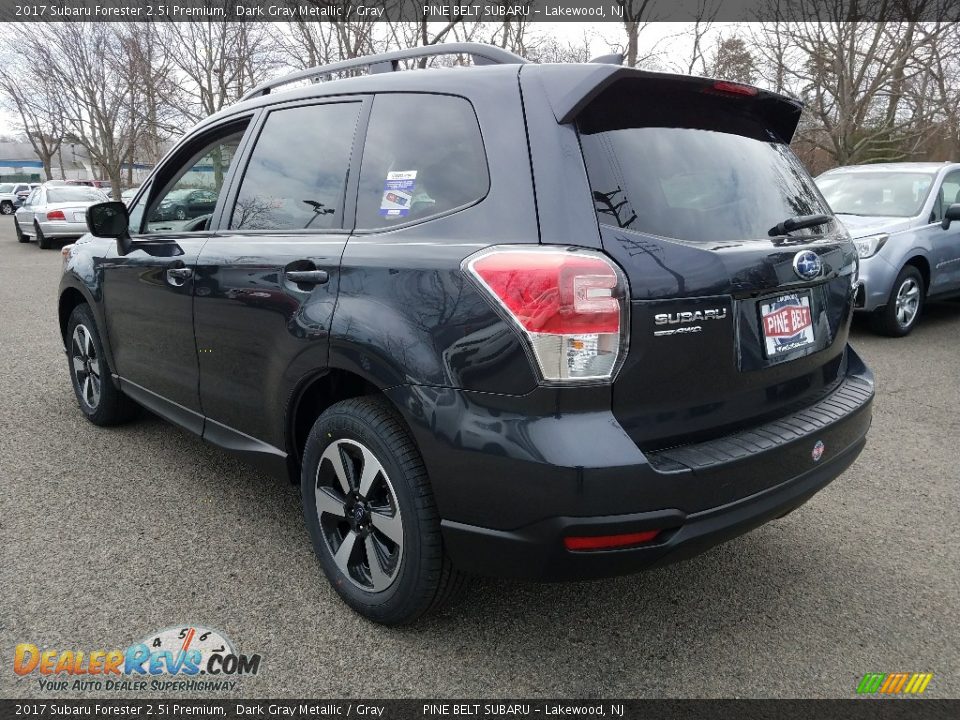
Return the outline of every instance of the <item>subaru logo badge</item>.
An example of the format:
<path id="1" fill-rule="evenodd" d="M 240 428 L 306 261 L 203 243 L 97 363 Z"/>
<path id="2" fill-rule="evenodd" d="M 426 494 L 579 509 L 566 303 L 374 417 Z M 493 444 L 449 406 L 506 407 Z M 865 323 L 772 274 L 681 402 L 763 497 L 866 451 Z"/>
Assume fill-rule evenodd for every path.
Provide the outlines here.
<path id="1" fill-rule="evenodd" d="M 822 264 L 818 255 L 812 251 L 806 250 L 796 254 L 793 260 L 793 267 L 797 275 L 802 279 L 809 280 L 816 278 L 820 275 L 822 268 Z"/>

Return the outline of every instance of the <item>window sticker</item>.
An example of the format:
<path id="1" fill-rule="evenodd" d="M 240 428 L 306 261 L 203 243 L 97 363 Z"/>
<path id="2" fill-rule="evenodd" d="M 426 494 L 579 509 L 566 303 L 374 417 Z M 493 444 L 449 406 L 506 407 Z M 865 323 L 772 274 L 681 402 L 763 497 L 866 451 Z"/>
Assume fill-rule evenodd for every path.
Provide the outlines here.
<path id="1" fill-rule="evenodd" d="M 413 170 L 410 171 L 389 171 L 384 186 L 384 190 L 379 210 L 380 215 L 386 217 L 406 217 L 410 211 L 410 206 L 415 192 L 417 171 Z"/>

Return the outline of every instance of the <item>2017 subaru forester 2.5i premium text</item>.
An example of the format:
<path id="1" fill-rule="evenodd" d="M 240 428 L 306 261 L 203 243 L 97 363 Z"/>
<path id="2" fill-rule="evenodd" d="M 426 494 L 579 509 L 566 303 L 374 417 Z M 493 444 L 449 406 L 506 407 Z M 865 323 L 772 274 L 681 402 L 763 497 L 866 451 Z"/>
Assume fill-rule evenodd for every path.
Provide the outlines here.
<path id="1" fill-rule="evenodd" d="M 272 472 L 300 483 L 305 520 L 323 570 L 342 599 L 369 619 L 394 624 L 412 621 L 453 593 L 468 572 L 557 581 L 625 573 L 690 556 L 794 510 L 848 467 L 861 451 L 871 419 L 872 375 L 847 343 L 858 253 L 787 146 L 801 112 L 797 102 L 752 87 L 600 64 L 534 65 L 495 48 L 470 44 L 400 51 L 295 74 L 250 93 L 242 102 L 200 124 L 161 162 L 132 202 L 94 205 L 87 215 L 92 233 L 66 249 L 58 315 L 80 410 L 98 426 L 128 419 L 133 401 L 222 447 L 245 454 Z M 169 194 L 192 188 L 210 189 L 217 201 L 209 214 L 178 220 L 155 211 Z M 388 73 L 403 59 L 447 52 L 473 54 L 476 67 Z M 279 84 L 363 65 L 372 72 L 273 94 Z"/>

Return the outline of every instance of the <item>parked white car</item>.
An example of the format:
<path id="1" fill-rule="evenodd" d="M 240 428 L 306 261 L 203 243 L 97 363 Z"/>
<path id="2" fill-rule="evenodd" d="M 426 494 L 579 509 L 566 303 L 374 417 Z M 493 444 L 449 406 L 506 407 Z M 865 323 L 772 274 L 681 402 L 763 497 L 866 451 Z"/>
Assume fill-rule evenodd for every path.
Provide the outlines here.
<path id="1" fill-rule="evenodd" d="M 0 213 L 7 215 L 13 214 L 20 205 L 23 199 L 23 194 L 28 193 L 39 186 L 39 183 L 33 183 L 17 182 L 15 183 L 4 183 L 0 184 Z"/>
<path id="2" fill-rule="evenodd" d="M 76 185 L 49 185 L 45 184 L 33 191 L 22 206 L 16 210 L 14 222 L 17 239 L 21 242 L 27 242 L 34 237 L 41 249 L 50 249 L 53 238 L 59 240 L 79 237 L 87 233 L 86 216 L 86 208 L 97 203 L 106 202 L 110 199 L 98 188 Z"/>

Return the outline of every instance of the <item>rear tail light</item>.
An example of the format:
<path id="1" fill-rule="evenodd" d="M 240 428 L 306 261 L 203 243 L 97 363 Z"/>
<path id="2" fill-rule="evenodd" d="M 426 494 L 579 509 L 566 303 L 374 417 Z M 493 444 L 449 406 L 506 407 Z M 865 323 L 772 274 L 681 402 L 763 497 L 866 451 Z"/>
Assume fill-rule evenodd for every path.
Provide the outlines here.
<path id="1" fill-rule="evenodd" d="M 614 377 L 624 357 L 627 339 L 627 282 L 620 269 L 602 253 L 579 249 L 544 246 L 529 248 L 497 246 L 473 255 L 464 262 L 465 269 L 497 303 L 526 337 L 544 379 L 550 381 L 606 380 Z"/>
<path id="2" fill-rule="evenodd" d="M 47 213 L 47 220 L 56 220 L 65 221 L 65 213 L 61 210 L 52 210 Z"/>
<path id="3" fill-rule="evenodd" d="M 660 533 L 659 529 L 640 532 L 612 535 L 590 536 L 569 536 L 564 538 L 564 545 L 567 550 L 582 551 L 620 549 L 648 543 L 654 540 Z"/>

